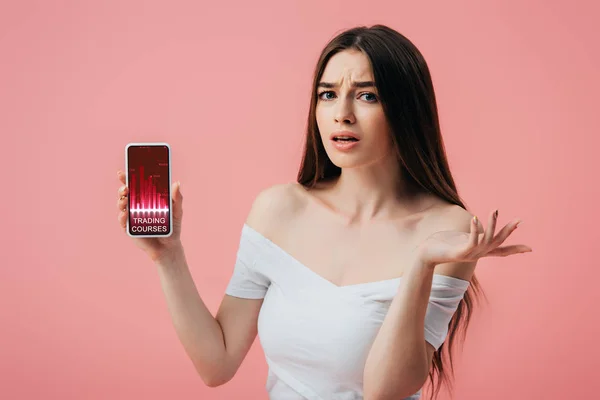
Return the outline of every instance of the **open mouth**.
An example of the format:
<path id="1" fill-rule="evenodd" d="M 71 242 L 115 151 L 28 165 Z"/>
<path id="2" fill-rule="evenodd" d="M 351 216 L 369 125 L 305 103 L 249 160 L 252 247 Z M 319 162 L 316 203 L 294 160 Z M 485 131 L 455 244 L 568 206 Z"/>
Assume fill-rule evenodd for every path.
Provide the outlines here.
<path id="1" fill-rule="evenodd" d="M 332 139 L 337 142 L 343 142 L 341 143 L 348 142 L 354 142 L 358 141 L 358 139 L 350 137 L 336 137 Z"/>

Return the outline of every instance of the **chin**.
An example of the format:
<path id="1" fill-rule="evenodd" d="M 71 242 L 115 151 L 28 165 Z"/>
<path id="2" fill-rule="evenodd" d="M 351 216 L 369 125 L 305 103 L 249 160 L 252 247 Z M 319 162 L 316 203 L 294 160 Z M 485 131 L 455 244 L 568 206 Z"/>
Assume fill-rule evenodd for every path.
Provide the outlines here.
<path id="1" fill-rule="evenodd" d="M 392 152 L 384 155 L 379 155 L 379 156 L 371 154 L 359 153 L 344 153 L 338 152 L 334 149 L 332 153 L 327 153 L 328 157 L 335 166 L 348 169 L 361 167 L 374 166 L 379 164 L 383 166 L 392 163 L 397 163 L 397 162 Z"/>
<path id="2" fill-rule="evenodd" d="M 337 167 L 342 168 L 351 168 L 358 167 L 366 163 L 365 161 L 360 159 L 356 154 L 334 154 L 333 156 L 328 154 L 329 158 L 333 164 Z"/>

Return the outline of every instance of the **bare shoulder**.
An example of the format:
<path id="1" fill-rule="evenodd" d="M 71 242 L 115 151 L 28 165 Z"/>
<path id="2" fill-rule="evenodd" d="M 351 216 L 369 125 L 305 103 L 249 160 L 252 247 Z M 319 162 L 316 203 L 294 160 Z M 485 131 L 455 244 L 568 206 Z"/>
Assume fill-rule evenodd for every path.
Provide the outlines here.
<path id="1" fill-rule="evenodd" d="M 455 230 L 467 232 L 470 232 L 470 222 L 473 215 L 467 210 L 458 205 L 446 203 L 444 203 L 433 208 L 424 219 L 423 228 L 431 233 L 442 230 Z"/>
<path id="2" fill-rule="evenodd" d="M 438 231 L 451 230 L 462 232 L 469 233 L 471 228 L 471 220 L 474 216 L 469 211 L 457 205 L 452 204 L 448 204 L 440 207 L 436 207 L 425 219 L 423 226 L 426 237 Z M 461 263 L 446 263 L 435 266 L 435 274 L 445 275 L 468 281 L 470 281 L 474 273 L 476 266 L 476 262 L 463 262 Z"/>
<path id="3" fill-rule="evenodd" d="M 264 234 L 275 231 L 283 224 L 291 220 L 301 206 L 302 207 L 303 200 L 299 192 L 299 184 L 295 182 L 289 182 L 287 183 L 278 183 L 261 190 L 256 196 L 254 200 L 246 222 L 251 227 Z"/>
<path id="4" fill-rule="evenodd" d="M 436 225 L 441 228 L 437 230 L 447 229 L 451 229 L 469 232 L 471 227 L 471 219 L 474 216 L 469 211 L 456 204 L 447 204 L 438 208 L 432 214 L 429 223 L 433 229 Z"/>

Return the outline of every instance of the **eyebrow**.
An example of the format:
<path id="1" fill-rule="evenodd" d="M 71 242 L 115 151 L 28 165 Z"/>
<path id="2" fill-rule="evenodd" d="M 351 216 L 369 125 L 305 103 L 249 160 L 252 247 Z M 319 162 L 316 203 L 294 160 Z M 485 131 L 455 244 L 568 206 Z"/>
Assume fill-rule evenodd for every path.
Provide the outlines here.
<path id="1" fill-rule="evenodd" d="M 374 82 L 372 81 L 359 81 L 353 83 L 352 87 L 363 88 L 371 87 L 375 88 L 376 87 Z M 318 86 L 316 87 L 330 88 L 334 88 L 338 85 L 337 84 L 326 82 L 319 82 Z"/>

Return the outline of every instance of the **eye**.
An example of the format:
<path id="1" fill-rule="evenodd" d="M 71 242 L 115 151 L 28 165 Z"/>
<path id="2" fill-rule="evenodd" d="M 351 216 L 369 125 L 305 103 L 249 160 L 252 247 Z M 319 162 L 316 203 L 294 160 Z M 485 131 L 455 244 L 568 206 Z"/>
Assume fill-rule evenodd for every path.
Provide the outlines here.
<path id="1" fill-rule="evenodd" d="M 323 99 L 322 96 L 324 94 L 330 94 L 334 92 L 330 91 L 325 91 L 323 92 L 322 92 L 318 94 L 318 98 L 324 100 L 329 100 L 327 99 Z"/>
<path id="2" fill-rule="evenodd" d="M 377 100 L 377 96 L 375 94 L 368 92 L 361 94 L 361 97 L 366 95 L 367 96 L 372 96 L 372 99 L 370 100 L 366 100 L 369 102 L 376 102 Z"/>
<path id="3" fill-rule="evenodd" d="M 376 102 L 378 97 L 374 94 L 369 92 L 364 92 L 366 93 L 361 93 L 359 97 L 367 96 L 371 96 L 371 98 L 370 99 L 366 99 L 367 102 L 372 103 Z M 332 99 L 330 98 L 324 98 L 323 95 L 335 94 L 334 93 L 333 91 L 323 91 L 318 94 L 318 98 L 325 101 L 330 100 Z"/>

